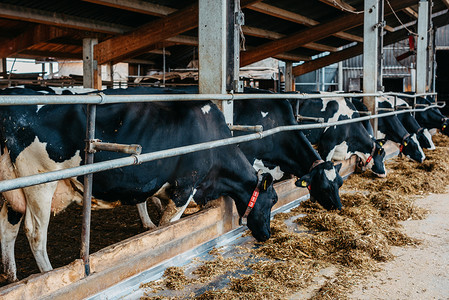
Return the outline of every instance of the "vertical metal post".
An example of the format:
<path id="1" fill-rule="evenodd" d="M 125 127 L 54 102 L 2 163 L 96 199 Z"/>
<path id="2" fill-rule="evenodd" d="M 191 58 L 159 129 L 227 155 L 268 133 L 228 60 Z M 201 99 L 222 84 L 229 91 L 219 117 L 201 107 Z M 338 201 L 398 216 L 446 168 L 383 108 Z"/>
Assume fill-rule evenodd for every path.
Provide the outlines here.
<path id="1" fill-rule="evenodd" d="M 81 248 L 80 255 L 83 260 L 85 271 L 85 277 L 90 274 L 89 254 L 90 240 L 91 205 L 93 174 L 84 175 L 83 209 L 82 235 L 81 240 Z M 94 45 L 98 43 L 96 39 L 83 39 L 83 84 L 85 88 L 98 88 L 98 82 L 101 84 L 101 79 L 98 81 L 99 73 L 93 54 Z M 85 164 L 90 164 L 94 162 L 94 154 L 89 152 L 89 141 L 95 138 L 95 127 L 96 105 L 87 105 L 86 137 Z"/>
<path id="2" fill-rule="evenodd" d="M 286 92 L 295 91 L 294 79 L 293 72 L 292 67 L 293 69 L 293 63 L 290 61 L 286 61 L 285 64 L 285 73 L 284 77 L 285 83 L 285 90 Z"/>
<path id="3" fill-rule="evenodd" d="M 343 63 L 341 60 L 338 64 L 338 89 L 339 91 L 343 91 L 344 87 L 343 86 Z"/>
<path id="4" fill-rule="evenodd" d="M 364 21 L 363 72 L 363 89 L 364 93 L 376 93 L 379 86 L 378 79 L 379 43 L 379 21 L 380 11 L 382 7 L 379 2 L 384 0 L 364 0 Z M 376 100 L 375 97 L 364 97 L 363 100 L 364 103 L 372 114 L 377 114 Z M 377 130 L 378 124 L 377 119 L 373 119 L 372 124 L 375 137 L 377 136 Z"/>
<path id="5" fill-rule="evenodd" d="M 226 94 L 226 88 L 227 52 L 228 43 L 227 34 L 227 15 L 229 0 L 199 0 L 199 26 L 198 30 L 199 36 L 199 44 L 198 48 L 199 60 L 199 89 L 200 93 L 218 94 Z M 216 103 L 222 111 L 228 124 L 232 124 L 233 120 L 233 105 L 227 101 L 218 101 Z"/>
<path id="6" fill-rule="evenodd" d="M 83 261 L 85 269 L 85 276 L 89 276 L 90 272 L 89 256 L 90 240 L 91 209 L 92 186 L 93 176 L 92 173 L 84 176 L 83 208 L 82 238 L 81 245 L 81 257 Z M 95 139 L 95 127 L 96 109 L 96 105 L 87 105 L 86 139 L 85 160 L 85 164 L 92 164 L 94 161 L 94 153 L 88 152 L 90 140 Z"/>
<path id="7" fill-rule="evenodd" d="M 325 78 L 326 71 L 326 67 L 323 67 L 321 70 L 321 91 L 326 91 L 326 76 Z"/>
<path id="8" fill-rule="evenodd" d="M 416 61 L 417 64 L 416 69 L 416 93 L 425 93 L 427 89 L 426 90 L 427 80 L 427 59 L 428 57 L 427 52 L 428 42 L 429 8 L 429 2 L 426 0 L 420 0 L 418 8 L 418 35 Z"/>

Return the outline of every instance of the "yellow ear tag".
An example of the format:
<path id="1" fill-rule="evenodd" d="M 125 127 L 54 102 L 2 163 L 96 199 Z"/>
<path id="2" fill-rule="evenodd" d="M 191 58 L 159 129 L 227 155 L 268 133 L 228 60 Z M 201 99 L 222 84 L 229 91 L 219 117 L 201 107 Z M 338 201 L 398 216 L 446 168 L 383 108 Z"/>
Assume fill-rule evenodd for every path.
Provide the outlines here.
<path id="1" fill-rule="evenodd" d="M 383 144 L 381 141 L 379 144 L 382 148 Z"/>
<path id="2" fill-rule="evenodd" d="M 446 125 L 443 125 L 443 129 L 447 128 L 446 127 Z"/>
<path id="3" fill-rule="evenodd" d="M 264 191 L 267 190 L 267 181 L 264 181 Z"/>
<path id="4" fill-rule="evenodd" d="M 405 142 L 403 143 L 405 147 L 407 146 L 407 142 Z"/>
<path id="5" fill-rule="evenodd" d="M 306 187 L 307 186 L 307 182 L 303 180 L 301 183 L 302 188 L 303 187 Z"/>

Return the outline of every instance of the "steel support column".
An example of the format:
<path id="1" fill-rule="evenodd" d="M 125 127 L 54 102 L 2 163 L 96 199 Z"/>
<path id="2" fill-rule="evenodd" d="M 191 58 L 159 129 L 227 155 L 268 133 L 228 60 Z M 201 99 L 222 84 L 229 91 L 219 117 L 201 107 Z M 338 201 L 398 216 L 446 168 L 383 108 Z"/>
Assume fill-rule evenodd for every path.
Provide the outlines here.
<path id="1" fill-rule="evenodd" d="M 228 24 L 227 20 L 229 0 L 199 0 L 199 43 L 198 47 L 199 59 L 199 89 L 200 93 L 211 94 L 226 94 L 227 70 L 227 49 L 228 45 L 227 32 Z M 227 123 L 232 125 L 233 113 L 233 107 L 232 102 L 226 101 L 216 103 L 223 112 Z"/>
<path id="2" fill-rule="evenodd" d="M 426 92 L 427 88 L 428 61 L 428 40 L 429 18 L 429 2 L 426 0 L 420 0 L 418 8 L 418 36 L 417 40 L 416 69 L 416 93 L 422 93 Z"/>
<path id="3" fill-rule="evenodd" d="M 364 0 L 364 27 L 363 58 L 363 93 L 374 93 L 378 91 L 379 83 L 381 80 L 378 67 L 380 58 L 379 47 L 379 43 L 382 24 L 380 19 L 383 16 L 382 7 L 383 0 Z M 375 97 L 364 97 L 363 101 L 364 103 L 372 114 L 377 114 L 376 99 Z M 377 118 L 372 123 L 375 136 L 377 135 Z"/>

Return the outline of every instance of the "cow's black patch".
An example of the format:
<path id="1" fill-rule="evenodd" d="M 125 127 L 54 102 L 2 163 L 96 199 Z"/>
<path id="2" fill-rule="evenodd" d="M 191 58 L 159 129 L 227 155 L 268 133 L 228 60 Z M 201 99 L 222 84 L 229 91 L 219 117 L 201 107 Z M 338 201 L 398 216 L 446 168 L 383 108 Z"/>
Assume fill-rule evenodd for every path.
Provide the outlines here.
<path id="1" fill-rule="evenodd" d="M 14 211 L 11 207 L 7 207 L 7 211 L 8 221 L 10 224 L 15 225 L 19 223 L 23 215 L 24 214 Z"/>

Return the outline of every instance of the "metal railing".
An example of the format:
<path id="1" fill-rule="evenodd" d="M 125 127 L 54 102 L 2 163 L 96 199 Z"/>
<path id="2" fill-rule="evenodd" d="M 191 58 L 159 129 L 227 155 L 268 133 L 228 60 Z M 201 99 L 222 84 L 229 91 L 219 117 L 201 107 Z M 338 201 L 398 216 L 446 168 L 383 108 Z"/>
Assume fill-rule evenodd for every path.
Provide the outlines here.
<path id="1" fill-rule="evenodd" d="M 90 204 L 92 185 L 92 173 L 129 166 L 199 151 L 261 139 L 279 132 L 329 127 L 386 117 L 403 113 L 425 111 L 432 108 L 440 108 L 444 106 L 431 105 L 427 107 L 402 110 L 339 121 L 325 123 L 283 126 L 242 136 L 212 141 L 142 154 L 133 154 L 132 156 L 100 162 L 93 163 L 93 153 L 87 151 L 85 157 L 86 165 L 7 180 L 0 181 L 0 192 L 11 190 L 78 176 L 85 175 L 84 182 L 84 191 L 82 237 L 81 256 L 84 262 L 86 276 L 90 274 L 89 255 L 90 215 Z M 89 144 L 94 140 L 96 104 L 107 104 L 129 102 L 191 101 L 202 100 L 219 100 L 223 101 L 261 99 L 308 99 L 319 98 L 378 96 L 389 95 L 413 98 L 420 96 L 435 95 L 435 93 L 412 95 L 397 93 L 378 93 L 364 94 L 360 93 L 322 94 L 228 94 L 224 95 L 208 94 L 130 95 L 106 95 L 102 93 L 91 95 L 38 95 L 34 96 L 24 95 L 0 95 L 0 105 L 34 105 L 57 104 L 88 104 L 87 123 L 87 135 L 86 149 L 89 149 Z M 243 127 L 247 129 L 260 130 L 259 126 Z M 122 148 L 127 145 L 118 145 Z"/>

